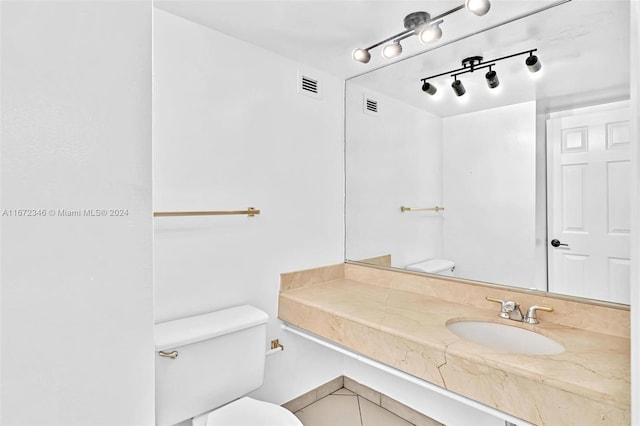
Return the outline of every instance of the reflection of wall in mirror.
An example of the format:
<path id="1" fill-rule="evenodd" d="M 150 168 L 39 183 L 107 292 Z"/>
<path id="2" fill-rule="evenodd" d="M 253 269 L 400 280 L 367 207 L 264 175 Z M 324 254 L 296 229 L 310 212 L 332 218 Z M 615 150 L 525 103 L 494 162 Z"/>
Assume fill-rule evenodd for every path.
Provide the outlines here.
<path id="1" fill-rule="evenodd" d="M 399 267 L 430 257 L 438 256 L 442 249 L 442 213 L 428 212 L 400 212 L 400 206 L 429 207 L 441 205 L 441 143 L 442 121 L 439 117 L 392 98 L 350 83 L 346 88 L 347 106 L 346 163 L 347 181 L 346 208 L 347 258 L 353 260 L 370 258 L 390 254 L 392 266 Z M 368 97 L 378 102 L 378 113 L 369 113 L 363 105 Z"/>
<path id="2" fill-rule="evenodd" d="M 483 281 L 513 285 L 528 288 L 535 288 L 535 212 L 536 106 L 535 101 L 445 118 L 443 122 L 443 201 L 446 207 L 443 231 L 443 257 L 455 260 L 457 276 Z"/>

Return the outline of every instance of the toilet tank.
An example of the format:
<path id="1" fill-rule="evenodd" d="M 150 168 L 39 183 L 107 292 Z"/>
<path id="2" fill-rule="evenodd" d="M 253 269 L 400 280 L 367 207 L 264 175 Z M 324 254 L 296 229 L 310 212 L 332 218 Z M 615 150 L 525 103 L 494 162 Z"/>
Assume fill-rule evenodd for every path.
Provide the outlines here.
<path id="1" fill-rule="evenodd" d="M 416 263 L 408 265 L 405 267 L 407 270 L 430 273 L 435 274 L 446 276 L 455 276 L 455 264 L 453 261 L 446 259 L 429 259 Z"/>
<path id="2" fill-rule="evenodd" d="M 266 313 L 252 306 L 244 305 L 214 312 L 157 324 L 155 328 L 156 414 L 156 424 L 162 426 L 174 424 L 219 407 L 244 395 L 260 387 L 263 383 L 266 347 L 266 333 L 268 317 Z M 161 351 L 166 353 L 177 352 L 177 356 L 173 358 L 159 356 Z"/>

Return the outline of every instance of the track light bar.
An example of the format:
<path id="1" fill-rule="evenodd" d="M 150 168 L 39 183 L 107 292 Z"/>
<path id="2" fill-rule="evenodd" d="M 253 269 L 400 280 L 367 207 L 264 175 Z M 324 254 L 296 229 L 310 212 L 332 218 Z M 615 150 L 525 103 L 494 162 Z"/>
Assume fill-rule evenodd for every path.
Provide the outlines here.
<path id="1" fill-rule="evenodd" d="M 454 82 L 452 83 L 452 87 L 456 95 L 459 96 L 465 95 L 466 91 L 462 83 L 458 78 L 458 76 L 476 71 L 476 70 L 488 68 L 489 69 L 485 76 L 488 87 L 491 89 L 498 87 L 500 83 L 496 72 L 492 69 L 496 64 L 496 62 L 522 55 L 530 55 L 526 58 L 525 63 L 530 72 L 534 73 L 539 71 L 542 66 L 537 56 L 532 53 L 537 51 L 537 48 L 485 61 L 482 56 L 475 56 L 464 58 L 461 62 L 463 67 L 427 77 L 421 79 L 423 91 L 431 95 L 435 94 L 437 89 L 427 81 L 447 74 L 454 78 Z M 426 91 L 425 87 L 431 89 Z"/>
<path id="2" fill-rule="evenodd" d="M 366 48 L 358 48 L 353 51 L 352 56 L 354 60 L 363 63 L 368 63 L 371 57 L 370 50 L 389 42 L 393 42 L 383 49 L 382 57 L 389 58 L 399 55 L 402 51 L 401 41 L 414 35 L 417 35 L 421 43 L 425 44 L 439 40 L 442 35 L 442 30 L 439 25 L 444 22 L 442 18 L 460 10 L 465 8 L 470 12 L 476 15 L 481 16 L 487 13 L 490 8 L 490 0 L 466 0 L 463 4 L 433 17 L 428 12 L 420 11 L 411 13 L 404 18 L 404 24 L 405 30 L 370 46 Z"/>

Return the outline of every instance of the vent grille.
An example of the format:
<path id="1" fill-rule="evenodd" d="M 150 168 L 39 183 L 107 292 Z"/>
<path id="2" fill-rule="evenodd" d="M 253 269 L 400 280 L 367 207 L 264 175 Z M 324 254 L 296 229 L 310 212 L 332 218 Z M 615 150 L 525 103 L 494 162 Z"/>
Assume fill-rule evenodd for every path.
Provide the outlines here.
<path id="1" fill-rule="evenodd" d="M 370 99 L 366 99 L 366 103 L 365 107 L 367 111 L 374 113 L 377 113 L 378 111 L 378 102 L 374 100 Z"/>
<path id="2" fill-rule="evenodd" d="M 315 78 L 310 77 L 299 72 L 298 73 L 298 93 L 307 95 L 316 98 L 321 98 L 321 81 Z"/>
<path id="3" fill-rule="evenodd" d="M 363 111 L 366 115 L 367 114 L 375 116 L 378 116 L 379 112 L 379 102 L 371 97 L 367 94 L 363 94 Z"/>
<path id="4" fill-rule="evenodd" d="M 317 94 L 319 90 L 318 85 L 318 81 L 305 76 L 302 76 L 302 90 L 308 91 Z"/>

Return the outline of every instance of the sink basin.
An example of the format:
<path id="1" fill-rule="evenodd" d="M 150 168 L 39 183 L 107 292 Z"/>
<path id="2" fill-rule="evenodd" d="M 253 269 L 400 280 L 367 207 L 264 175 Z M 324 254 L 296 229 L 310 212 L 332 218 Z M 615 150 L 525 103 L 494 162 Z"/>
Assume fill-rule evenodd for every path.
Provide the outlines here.
<path id="1" fill-rule="evenodd" d="M 448 329 L 456 335 L 461 338 L 494 350 L 513 353 L 533 355 L 551 355 L 560 353 L 564 351 L 564 347 L 559 343 L 549 338 L 538 333 L 521 328 L 500 323 L 496 323 L 479 321 L 458 321 L 447 324 Z"/>

